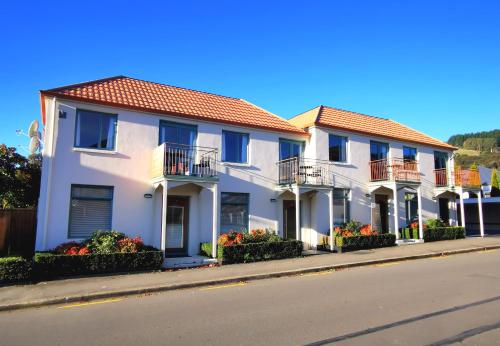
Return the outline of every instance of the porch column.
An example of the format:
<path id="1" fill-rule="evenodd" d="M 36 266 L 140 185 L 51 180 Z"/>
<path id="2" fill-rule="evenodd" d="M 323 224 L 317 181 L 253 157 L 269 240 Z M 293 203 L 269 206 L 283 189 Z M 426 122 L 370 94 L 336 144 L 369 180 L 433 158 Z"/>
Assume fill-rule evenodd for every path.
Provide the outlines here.
<path id="1" fill-rule="evenodd" d="M 422 240 L 424 238 L 423 231 L 423 227 L 422 208 L 421 187 L 420 185 L 417 189 L 417 193 L 418 209 L 419 236 L 419 240 L 420 238 Z"/>
<path id="2" fill-rule="evenodd" d="M 480 229 L 480 233 L 481 237 L 484 237 L 484 229 L 483 214 L 482 203 L 481 190 L 479 190 L 477 194 L 478 196 L 478 203 L 479 217 Z"/>
<path id="3" fill-rule="evenodd" d="M 395 233 L 396 239 L 399 239 L 399 214 L 398 195 L 397 186 L 398 185 L 394 184 L 393 193 L 394 217 L 394 223 Z"/>
<path id="4" fill-rule="evenodd" d="M 214 183 L 212 190 L 213 204 L 213 216 L 212 221 L 213 219 L 212 230 L 212 256 L 213 258 L 217 258 L 217 243 L 219 230 L 219 226 L 218 195 L 218 184 Z"/>
<path id="5" fill-rule="evenodd" d="M 461 225 L 465 230 L 465 213 L 463 193 L 463 190 L 460 190 L 460 195 L 459 193 L 460 198 L 460 202 L 461 218 Z"/>
<path id="6" fill-rule="evenodd" d="M 167 214 L 167 196 L 168 184 L 166 179 L 164 179 L 162 185 L 163 185 L 162 202 L 162 207 L 161 234 L 161 249 L 164 253 L 166 249 L 166 236 Z"/>
<path id="7" fill-rule="evenodd" d="M 300 189 L 298 185 L 297 185 L 294 190 L 295 190 L 295 194 L 296 200 L 295 199 L 296 205 L 296 216 L 295 214 L 296 222 L 296 239 L 298 240 L 302 240 L 301 237 L 300 217 Z"/>
<path id="8" fill-rule="evenodd" d="M 330 246 L 330 250 L 332 250 L 333 252 L 334 247 L 333 228 L 334 230 L 333 210 L 333 189 L 331 189 L 328 194 L 329 200 L 329 226 Z"/>

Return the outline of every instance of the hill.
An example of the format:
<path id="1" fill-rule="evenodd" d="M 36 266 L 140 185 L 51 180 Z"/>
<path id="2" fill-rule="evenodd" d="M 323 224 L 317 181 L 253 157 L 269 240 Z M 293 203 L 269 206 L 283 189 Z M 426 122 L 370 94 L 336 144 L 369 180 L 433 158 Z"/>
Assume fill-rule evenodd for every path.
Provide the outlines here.
<path id="1" fill-rule="evenodd" d="M 449 138 L 448 143 L 459 148 L 459 149 L 455 154 L 455 163 L 460 166 L 464 167 L 468 167 L 473 163 L 491 168 L 498 168 L 500 165 L 500 130 L 496 129 L 491 131 L 486 131 L 473 133 L 459 134 L 454 135 Z"/>

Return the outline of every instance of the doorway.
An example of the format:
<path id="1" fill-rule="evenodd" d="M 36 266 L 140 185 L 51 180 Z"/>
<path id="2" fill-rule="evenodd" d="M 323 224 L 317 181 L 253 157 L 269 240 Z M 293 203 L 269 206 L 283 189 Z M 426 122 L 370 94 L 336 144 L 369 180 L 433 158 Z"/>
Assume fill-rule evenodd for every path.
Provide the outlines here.
<path id="1" fill-rule="evenodd" d="M 439 198 L 439 218 L 447 224 L 449 223 L 450 216 L 449 211 L 449 199 L 447 198 Z"/>
<path id="2" fill-rule="evenodd" d="M 388 215 L 389 211 L 388 202 L 388 197 L 389 196 L 385 195 L 376 194 L 375 197 L 375 202 L 378 208 L 380 220 L 380 228 L 379 230 L 383 232 L 388 232 L 389 230 L 389 220 Z"/>
<path id="3" fill-rule="evenodd" d="M 188 256 L 188 231 L 189 209 L 189 197 L 181 196 L 167 196 L 167 209 L 166 232 L 166 248 L 165 255 L 170 257 L 183 256 Z"/>
<path id="4" fill-rule="evenodd" d="M 296 239 L 296 208 L 294 200 L 283 200 L 283 222 L 284 226 L 283 230 L 283 235 L 285 239 Z"/>

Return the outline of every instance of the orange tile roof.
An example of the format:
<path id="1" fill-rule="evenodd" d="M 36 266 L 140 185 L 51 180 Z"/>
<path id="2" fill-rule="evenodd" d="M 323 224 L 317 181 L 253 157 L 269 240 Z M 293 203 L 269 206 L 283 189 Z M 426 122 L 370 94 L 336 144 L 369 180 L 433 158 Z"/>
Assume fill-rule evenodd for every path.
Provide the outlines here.
<path id="1" fill-rule="evenodd" d="M 173 115 L 248 127 L 258 128 L 307 136 L 307 132 L 291 124 L 285 120 L 242 99 L 229 97 L 151 82 L 136 79 L 122 76 L 108 78 L 41 91 L 42 98 L 46 95 L 62 98 L 154 113 Z M 46 115 L 42 114 L 43 119 Z"/>
<path id="2" fill-rule="evenodd" d="M 427 145 L 452 150 L 456 148 L 442 141 L 436 139 L 399 123 L 393 120 L 376 117 L 325 106 L 318 106 L 318 107 L 300 114 L 289 120 L 290 123 L 301 128 L 306 128 L 314 125 L 328 127 L 353 132 L 387 138 L 403 141 Z"/>

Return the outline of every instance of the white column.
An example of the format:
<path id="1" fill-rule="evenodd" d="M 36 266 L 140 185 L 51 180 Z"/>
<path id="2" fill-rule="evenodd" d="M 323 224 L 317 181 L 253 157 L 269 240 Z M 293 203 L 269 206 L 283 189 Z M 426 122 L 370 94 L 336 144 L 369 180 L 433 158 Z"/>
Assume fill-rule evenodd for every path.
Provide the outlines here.
<path id="1" fill-rule="evenodd" d="M 297 186 L 295 187 L 296 205 L 296 230 L 296 239 L 298 240 L 302 240 L 301 234 L 300 219 L 300 190 L 299 186 Z"/>
<path id="2" fill-rule="evenodd" d="M 465 210 L 464 205 L 463 190 L 460 190 L 459 197 L 460 195 L 460 201 L 461 219 L 461 225 L 465 230 Z"/>
<path id="3" fill-rule="evenodd" d="M 417 189 L 417 193 L 418 209 L 418 213 L 419 233 L 419 239 L 423 239 L 424 238 L 423 231 L 422 207 L 421 188 L 420 185 Z"/>
<path id="4" fill-rule="evenodd" d="M 217 258 L 217 244 L 219 229 L 219 211 L 218 207 L 219 203 L 218 194 L 218 184 L 214 184 L 212 189 L 213 205 L 213 211 L 212 238 L 212 256 L 213 258 Z"/>
<path id="5" fill-rule="evenodd" d="M 394 224 L 396 239 L 399 239 L 399 232 L 398 227 L 399 229 L 399 214 L 398 195 L 397 186 L 398 185 L 394 184 L 393 192 L 394 218 Z"/>
<path id="6" fill-rule="evenodd" d="M 484 227 L 483 214 L 482 203 L 481 190 L 479 190 L 477 194 L 478 196 L 478 203 L 479 217 L 480 229 L 480 233 L 481 237 L 484 237 Z"/>
<path id="7" fill-rule="evenodd" d="M 330 239 L 330 250 L 332 250 L 333 252 L 334 247 L 333 228 L 334 228 L 333 211 L 333 190 L 334 189 L 330 190 L 328 194 L 329 200 L 329 227 L 330 233 L 329 231 Z"/>
<path id="8" fill-rule="evenodd" d="M 162 208 L 161 233 L 161 249 L 164 253 L 166 249 L 166 235 L 167 213 L 167 196 L 168 184 L 166 179 L 164 179 L 163 182 L 162 204 Z"/>

